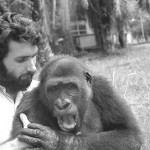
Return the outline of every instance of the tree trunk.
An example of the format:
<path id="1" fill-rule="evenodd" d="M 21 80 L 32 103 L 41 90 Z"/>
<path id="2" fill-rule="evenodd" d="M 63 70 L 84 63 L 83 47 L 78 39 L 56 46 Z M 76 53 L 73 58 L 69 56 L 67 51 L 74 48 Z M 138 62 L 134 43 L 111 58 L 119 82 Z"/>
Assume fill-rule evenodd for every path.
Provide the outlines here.
<path id="1" fill-rule="evenodd" d="M 52 7 L 50 7 L 50 1 L 48 0 L 32 0 L 33 2 L 34 10 L 36 11 L 33 11 L 32 16 L 34 21 L 39 22 L 40 25 L 41 23 L 42 29 L 46 35 L 45 39 L 44 40 L 44 45 L 40 46 L 39 49 L 39 56 L 38 58 L 41 65 L 42 66 L 49 60 L 51 55 L 52 55 L 52 51 L 50 45 L 49 45 L 51 37 L 50 26 L 51 25 L 50 18 L 50 14 L 48 13 L 52 12 L 48 10 Z"/>
<path id="2" fill-rule="evenodd" d="M 68 54 L 72 54 L 75 49 L 72 39 L 70 31 L 70 0 L 60 0 L 60 16 L 62 20 L 61 19 L 62 23 L 62 27 L 63 33 L 64 34 L 63 39 L 64 41 L 62 47 L 61 45 L 62 51 L 63 53 Z"/>
<path id="3" fill-rule="evenodd" d="M 106 38 L 106 34 L 105 36 L 102 22 L 102 15 L 101 10 L 100 1 L 97 0 L 97 1 L 90 0 L 90 3 L 88 11 L 88 17 L 92 27 L 93 27 L 97 43 L 97 45 L 100 49 L 100 50 L 102 53 L 106 53 L 105 42 Z"/>
<path id="4" fill-rule="evenodd" d="M 126 46 L 126 40 L 124 28 L 123 22 L 121 23 L 122 22 L 118 22 L 118 26 L 117 27 L 118 29 L 118 33 L 119 43 L 121 47 L 121 48 L 125 48 Z"/>
<path id="5" fill-rule="evenodd" d="M 41 17 L 40 14 L 40 0 L 31 0 L 33 3 L 33 8 L 34 8 L 32 12 L 32 19 L 35 21 L 39 21 Z"/>

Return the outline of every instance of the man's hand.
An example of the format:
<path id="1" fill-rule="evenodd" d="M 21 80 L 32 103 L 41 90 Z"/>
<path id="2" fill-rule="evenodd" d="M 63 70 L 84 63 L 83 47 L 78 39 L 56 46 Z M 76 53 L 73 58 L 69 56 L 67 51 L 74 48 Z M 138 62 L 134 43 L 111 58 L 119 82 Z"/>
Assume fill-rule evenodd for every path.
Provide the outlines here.
<path id="1" fill-rule="evenodd" d="M 25 143 L 18 140 L 18 137 L 14 139 L 6 142 L 0 145 L 0 150 L 23 150 L 21 149 L 32 147 L 30 145 Z M 25 128 L 27 128 L 27 125 L 30 123 L 27 118 L 25 114 L 20 114 L 20 118 L 22 121 L 24 129 Z"/>
<path id="2" fill-rule="evenodd" d="M 36 150 L 55 150 L 58 144 L 59 139 L 55 132 L 48 127 L 38 124 L 32 123 L 30 123 L 27 127 L 29 128 L 23 128 L 21 132 L 21 135 L 18 136 L 19 140 L 21 140 L 21 141 L 26 143 L 29 144 L 34 145 L 32 146 L 36 147 Z M 34 148 L 29 149 L 32 150 L 34 150 Z M 23 150 L 30 150 L 26 148 L 26 149 Z"/>

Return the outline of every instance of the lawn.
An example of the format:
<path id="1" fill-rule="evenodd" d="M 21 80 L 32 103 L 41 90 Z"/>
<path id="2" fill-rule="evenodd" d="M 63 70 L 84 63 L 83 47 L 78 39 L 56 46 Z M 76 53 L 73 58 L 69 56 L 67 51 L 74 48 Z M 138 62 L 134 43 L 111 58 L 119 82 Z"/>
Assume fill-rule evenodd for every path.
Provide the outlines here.
<path id="1" fill-rule="evenodd" d="M 82 57 L 81 60 L 85 62 L 90 68 L 93 72 L 94 73 L 105 76 L 112 84 L 116 90 L 118 92 L 119 92 L 130 105 L 136 117 L 143 134 L 144 143 L 143 148 L 142 150 L 150 150 L 150 44 L 146 43 L 148 44 L 142 44 L 129 46 L 128 48 L 119 51 L 122 51 L 116 55 L 112 55 L 105 57 L 101 57 L 100 54 L 93 54 L 91 53 L 87 56 Z"/>

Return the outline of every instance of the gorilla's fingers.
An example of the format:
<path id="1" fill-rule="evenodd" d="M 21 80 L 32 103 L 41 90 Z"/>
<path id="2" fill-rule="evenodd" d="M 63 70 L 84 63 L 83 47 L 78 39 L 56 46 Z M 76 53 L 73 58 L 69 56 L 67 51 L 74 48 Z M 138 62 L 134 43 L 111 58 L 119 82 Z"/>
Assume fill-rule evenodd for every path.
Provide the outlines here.
<path id="1" fill-rule="evenodd" d="M 31 137 L 24 135 L 19 135 L 18 138 L 19 140 L 24 142 L 28 144 L 34 145 L 36 147 L 41 147 L 42 143 L 42 140 L 38 138 Z"/>
<path id="2" fill-rule="evenodd" d="M 48 128 L 48 127 L 38 124 L 34 123 L 30 123 L 28 126 L 28 128 L 33 129 L 38 129 L 42 131 L 46 131 L 44 130 Z M 50 129 L 50 128 L 49 127 L 49 129 Z"/>
<path id="3" fill-rule="evenodd" d="M 29 129 L 22 129 L 20 133 L 22 134 L 20 135 L 25 135 L 37 138 L 42 139 L 43 135 L 43 132 L 38 129 L 31 129 L 27 128 Z"/>
<path id="4" fill-rule="evenodd" d="M 21 113 L 20 116 L 21 121 L 22 121 L 24 129 L 25 127 L 26 129 L 29 123 L 30 123 L 27 117 L 24 113 Z"/>
<path id="5" fill-rule="evenodd" d="M 23 148 L 25 149 L 21 149 L 24 150 L 45 150 L 42 148 Z"/>
<path id="6" fill-rule="evenodd" d="M 45 150 L 42 148 L 23 148 L 25 149 L 21 149 L 24 150 Z"/>

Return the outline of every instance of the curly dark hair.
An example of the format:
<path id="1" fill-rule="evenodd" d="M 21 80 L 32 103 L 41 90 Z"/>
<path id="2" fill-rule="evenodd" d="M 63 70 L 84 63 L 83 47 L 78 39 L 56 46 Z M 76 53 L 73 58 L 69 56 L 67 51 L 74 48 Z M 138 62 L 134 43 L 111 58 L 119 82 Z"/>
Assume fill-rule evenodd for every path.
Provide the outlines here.
<path id="1" fill-rule="evenodd" d="M 5 58 L 8 53 L 9 49 L 8 48 L 9 41 L 12 40 L 19 42 L 21 42 L 26 41 L 31 43 L 31 44 L 39 46 L 39 45 L 43 43 L 42 36 L 42 31 L 39 25 L 30 19 L 26 18 L 19 14 L 8 12 L 7 12 L 2 16 L 0 18 L 0 62 Z"/>

